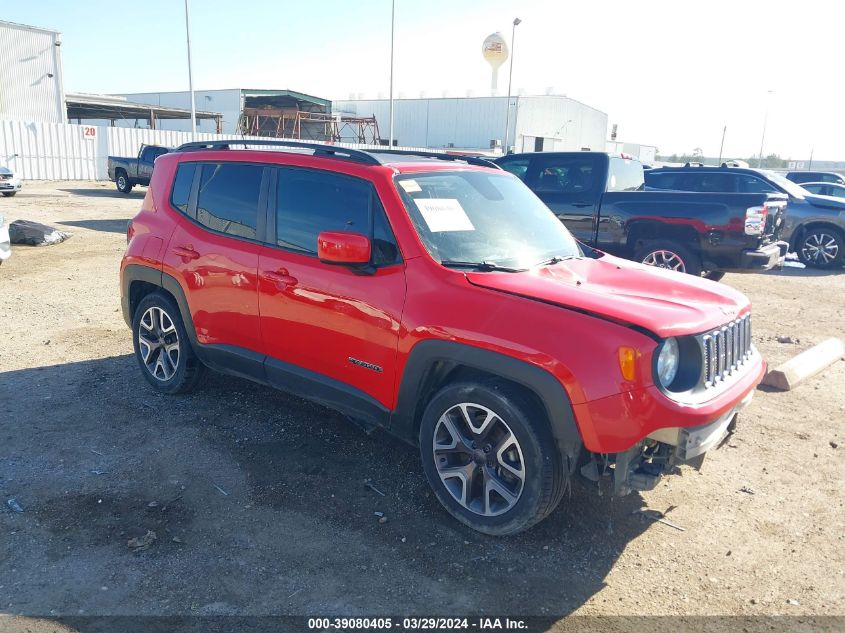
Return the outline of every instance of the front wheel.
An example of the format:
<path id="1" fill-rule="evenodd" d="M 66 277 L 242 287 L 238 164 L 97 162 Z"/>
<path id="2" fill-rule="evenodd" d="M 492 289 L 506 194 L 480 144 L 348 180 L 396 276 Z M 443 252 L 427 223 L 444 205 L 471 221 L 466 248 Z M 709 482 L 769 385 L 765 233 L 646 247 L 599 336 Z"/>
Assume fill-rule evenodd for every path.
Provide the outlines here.
<path id="1" fill-rule="evenodd" d="M 495 380 L 487 382 L 467 382 L 448 386 L 435 395 L 425 410 L 420 429 L 420 450 L 425 474 L 439 501 L 452 516 L 473 529 L 491 535 L 507 535 L 523 531 L 546 517 L 560 503 L 565 479 L 559 454 L 543 412 L 509 384 Z"/>
<path id="2" fill-rule="evenodd" d="M 116 187 L 119 192 L 125 194 L 129 194 L 133 188 L 132 184 L 128 178 L 127 174 L 123 171 L 118 171 L 116 179 Z"/>
<path id="3" fill-rule="evenodd" d="M 810 229 L 804 233 L 797 248 L 799 260 L 807 266 L 822 269 L 833 268 L 842 264 L 845 247 L 842 234 L 837 230 L 825 227 Z"/>
<path id="4" fill-rule="evenodd" d="M 643 244 L 635 253 L 635 260 L 644 264 L 697 276 L 701 275 L 702 265 L 699 257 L 688 248 L 678 243 L 670 241 L 655 241 Z"/>

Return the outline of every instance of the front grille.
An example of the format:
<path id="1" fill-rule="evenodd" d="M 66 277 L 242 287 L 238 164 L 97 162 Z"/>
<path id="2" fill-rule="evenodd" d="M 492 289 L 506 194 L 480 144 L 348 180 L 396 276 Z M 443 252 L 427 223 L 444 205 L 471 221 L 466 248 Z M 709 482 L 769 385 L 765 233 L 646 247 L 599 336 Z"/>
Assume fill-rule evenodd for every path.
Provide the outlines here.
<path id="1" fill-rule="evenodd" d="M 752 352 L 751 325 L 751 314 L 746 315 L 715 330 L 698 336 L 702 348 L 704 369 L 704 387 L 709 388 L 718 384 L 737 372 L 750 359 Z"/>

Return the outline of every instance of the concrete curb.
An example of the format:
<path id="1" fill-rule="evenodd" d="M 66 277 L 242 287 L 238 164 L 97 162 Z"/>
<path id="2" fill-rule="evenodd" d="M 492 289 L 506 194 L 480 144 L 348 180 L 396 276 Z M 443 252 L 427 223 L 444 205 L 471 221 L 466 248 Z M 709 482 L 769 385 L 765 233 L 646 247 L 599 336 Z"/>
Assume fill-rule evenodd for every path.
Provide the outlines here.
<path id="1" fill-rule="evenodd" d="M 837 338 L 829 338 L 796 356 L 768 372 L 761 384 L 783 391 L 789 391 L 807 379 L 817 374 L 828 366 L 845 357 L 845 349 L 841 340 Z"/>

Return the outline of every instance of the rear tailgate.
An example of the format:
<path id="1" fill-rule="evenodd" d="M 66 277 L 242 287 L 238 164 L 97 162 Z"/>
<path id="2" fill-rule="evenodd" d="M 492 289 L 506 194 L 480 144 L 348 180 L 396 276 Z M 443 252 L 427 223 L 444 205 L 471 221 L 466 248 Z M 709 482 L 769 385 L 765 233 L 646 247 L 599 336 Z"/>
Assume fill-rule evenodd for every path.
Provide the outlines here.
<path id="1" fill-rule="evenodd" d="M 767 199 L 764 205 L 767 211 L 765 225 L 763 233 L 760 237 L 760 245 L 768 244 L 780 240 L 786 216 L 788 204 L 787 196 L 783 194 L 767 194 Z"/>

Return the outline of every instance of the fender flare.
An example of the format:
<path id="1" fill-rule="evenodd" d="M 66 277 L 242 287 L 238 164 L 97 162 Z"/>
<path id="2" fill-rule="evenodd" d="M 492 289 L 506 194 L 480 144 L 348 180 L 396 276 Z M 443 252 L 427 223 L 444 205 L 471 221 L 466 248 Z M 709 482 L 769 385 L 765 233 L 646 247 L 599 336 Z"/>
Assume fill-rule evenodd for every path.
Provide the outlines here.
<path id="1" fill-rule="evenodd" d="M 186 297 L 184 291 L 176 278 L 160 270 L 137 264 L 129 264 L 123 270 L 121 300 L 124 319 L 131 329 L 133 315 L 131 311 L 130 298 L 130 289 L 133 282 L 138 281 L 149 283 L 165 290 L 173 296 L 178 306 L 183 323 L 193 346 L 195 350 L 199 348 L 196 332 Z"/>
<path id="2" fill-rule="evenodd" d="M 411 351 L 403 373 L 397 396 L 397 403 L 390 420 L 390 432 L 411 443 L 417 445 L 418 423 L 422 413 L 420 398 L 428 383 L 427 378 L 438 363 L 459 367 L 467 367 L 495 375 L 521 385 L 535 394 L 544 407 L 555 439 L 562 454 L 571 458 L 573 464 L 583 443 L 576 422 L 570 399 L 564 387 L 551 373 L 537 366 L 500 353 L 452 341 L 428 340 L 416 344 Z"/>

